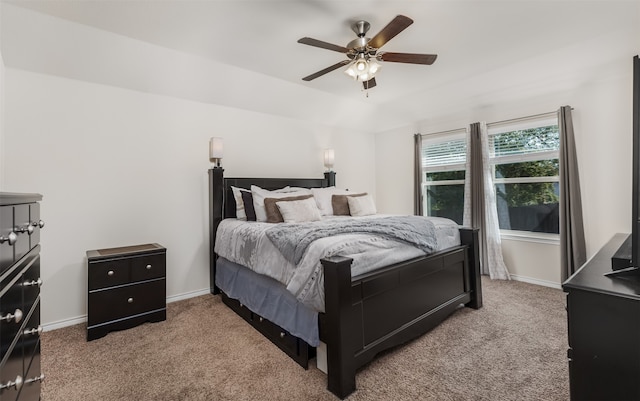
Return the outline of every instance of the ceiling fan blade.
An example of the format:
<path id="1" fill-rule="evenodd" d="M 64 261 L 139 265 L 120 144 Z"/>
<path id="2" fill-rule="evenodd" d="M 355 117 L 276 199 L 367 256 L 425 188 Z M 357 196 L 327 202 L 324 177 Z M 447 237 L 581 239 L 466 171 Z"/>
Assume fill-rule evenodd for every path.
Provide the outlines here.
<path id="1" fill-rule="evenodd" d="M 422 54 L 402 53 L 384 52 L 386 53 L 381 53 L 378 57 L 383 61 L 404 63 L 421 64 L 430 65 L 434 63 L 438 55 L 430 54 Z"/>
<path id="2" fill-rule="evenodd" d="M 351 62 L 351 60 L 345 60 L 331 66 L 317 72 L 306 77 L 302 78 L 302 80 L 306 81 L 310 81 L 323 75 L 339 68 Z"/>
<path id="3" fill-rule="evenodd" d="M 374 77 L 367 81 L 365 81 L 363 82 L 363 86 L 365 90 L 370 89 L 376 86 L 377 85 L 376 82 L 375 77 Z"/>
<path id="4" fill-rule="evenodd" d="M 346 53 L 350 50 L 345 47 L 337 45 L 311 38 L 307 37 L 303 37 L 296 42 L 320 48 L 331 50 L 342 53 Z"/>
<path id="5" fill-rule="evenodd" d="M 413 20 L 408 17 L 402 15 L 398 15 L 386 26 L 368 42 L 368 45 L 374 48 L 378 49 L 413 23 Z"/>

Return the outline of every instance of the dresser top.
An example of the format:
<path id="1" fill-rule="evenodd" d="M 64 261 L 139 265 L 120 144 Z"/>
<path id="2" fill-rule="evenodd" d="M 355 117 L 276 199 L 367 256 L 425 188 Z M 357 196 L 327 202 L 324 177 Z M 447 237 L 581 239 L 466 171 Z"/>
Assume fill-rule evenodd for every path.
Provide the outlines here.
<path id="1" fill-rule="evenodd" d="M 43 197 L 41 194 L 33 193 L 20 193 L 4 192 L 0 192 L 0 205 L 7 205 L 27 203 L 31 203 L 41 201 Z"/>
<path id="2" fill-rule="evenodd" d="M 564 291 L 569 292 L 574 289 L 579 290 L 583 290 L 624 297 L 636 300 L 640 300 L 640 276 L 632 277 L 610 277 L 603 275 L 612 271 L 611 258 L 627 238 L 630 234 L 621 234 L 616 234 L 588 261 L 573 275 L 566 281 L 562 285 Z"/>
<path id="3" fill-rule="evenodd" d="M 160 251 L 164 251 L 167 249 L 156 243 L 151 243 L 149 244 L 145 244 L 103 249 L 87 251 L 87 256 L 90 260 L 124 256 L 138 254 L 143 254 L 152 253 Z"/>

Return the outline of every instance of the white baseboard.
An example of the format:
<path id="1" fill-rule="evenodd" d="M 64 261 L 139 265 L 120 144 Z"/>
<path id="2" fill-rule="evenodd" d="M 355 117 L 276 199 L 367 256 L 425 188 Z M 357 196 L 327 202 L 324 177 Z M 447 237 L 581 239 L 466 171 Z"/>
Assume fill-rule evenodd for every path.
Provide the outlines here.
<path id="1" fill-rule="evenodd" d="M 44 331 L 49 331 L 58 329 L 79 324 L 86 323 L 87 319 L 87 314 L 76 317 L 70 318 L 48 323 L 42 325 Z M 199 296 L 209 294 L 211 289 L 207 288 L 203 289 L 180 294 L 167 297 L 166 302 L 170 303 L 187 299 Z"/>
<path id="2" fill-rule="evenodd" d="M 167 303 L 170 303 L 187 299 L 191 298 L 208 294 L 210 294 L 210 289 L 208 286 L 207 288 L 193 291 L 168 297 L 167 298 Z"/>
<path id="3" fill-rule="evenodd" d="M 561 284 L 555 282 L 533 278 L 529 277 L 510 274 L 511 279 L 532 284 L 559 289 L 561 289 Z"/>
<path id="4" fill-rule="evenodd" d="M 86 315 L 82 315 L 77 317 L 65 319 L 45 324 L 42 323 L 43 331 L 50 331 L 66 327 L 87 322 Z"/>

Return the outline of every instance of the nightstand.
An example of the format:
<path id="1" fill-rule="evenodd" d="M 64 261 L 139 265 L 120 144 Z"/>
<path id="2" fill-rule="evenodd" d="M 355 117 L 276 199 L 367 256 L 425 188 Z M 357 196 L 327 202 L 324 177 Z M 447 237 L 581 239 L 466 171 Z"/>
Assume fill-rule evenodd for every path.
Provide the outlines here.
<path id="1" fill-rule="evenodd" d="M 104 336 L 110 331 L 127 329 L 146 322 L 157 322 L 166 320 L 166 248 L 156 243 L 87 251 L 88 267 L 88 283 L 87 342 Z"/>

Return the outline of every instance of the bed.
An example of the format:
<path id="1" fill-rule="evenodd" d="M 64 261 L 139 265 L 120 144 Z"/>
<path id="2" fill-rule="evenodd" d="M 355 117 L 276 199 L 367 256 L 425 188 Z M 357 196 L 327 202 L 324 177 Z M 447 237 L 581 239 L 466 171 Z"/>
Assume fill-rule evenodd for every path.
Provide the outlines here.
<path id="1" fill-rule="evenodd" d="M 478 251 L 478 230 L 459 228 L 459 245 L 375 269 L 352 277 L 351 258 L 335 255 L 320 260 L 324 276 L 324 311 L 315 314 L 323 354 L 326 346 L 327 389 L 340 398 L 345 398 L 356 389 L 356 371 L 370 361 L 380 352 L 418 337 L 435 327 L 462 305 L 476 309 L 482 307 L 482 295 Z M 303 367 L 307 369 L 309 360 L 316 355 L 316 348 L 290 328 L 274 323 L 263 313 L 257 313 L 233 296 L 220 289 L 218 283 L 222 283 L 229 263 L 214 252 L 219 227 L 223 219 L 236 217 L 236 206 L 232 187 L 250 189 L 252 184 L 268 190 L 286 187 L 321 188 L 335 186 L 335 172 L 327 172 L 323 178 L 313 179 L 250 178 L 225 178 L 222 168 L 209 169 L 210 209 L 210 285 L 212 295 L 220 294 L 223 302 Z M 235 270 L 259 282 L 264 279 L 259 274 L 234 265 Z M 305 310 L 306 306 L 294 304 L 295 310 Z M 282 294 L 286 298 L 292 295 Z"/>

